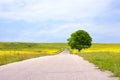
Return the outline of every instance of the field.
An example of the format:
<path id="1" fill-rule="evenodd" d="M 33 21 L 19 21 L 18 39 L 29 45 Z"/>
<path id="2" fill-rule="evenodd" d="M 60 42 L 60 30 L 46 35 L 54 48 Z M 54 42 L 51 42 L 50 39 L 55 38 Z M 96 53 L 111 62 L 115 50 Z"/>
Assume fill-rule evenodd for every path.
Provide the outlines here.
<path id="1" fill-rule="evenodd" d="M 15 43 L 3 42 L 5 43 L 1 42 L 0 45 L 0 65 L 2 65 L 17 61 L 20 61 L 26 59 L 37 57 L 41 56 L 52 55 L 57 54 L 61 51 L 66 47 L 66 44 L 62 43 L 21 43 L 13 42 Z"/>
<path id="2" fill-rule="evenodd" d="M 120 44 L 93 44 L 91 47 L 91 48 L 80 51 L 82 52 L 77 52 L 77 50 L 72 50 L 73 53 L 83 57 L 85 57 L 83 58 L 93 63 L 98 66 L 99 66 L 100 69 L 105 70 L 112 71 L 114 76 L 116 76 L 120 77 Z"/>
<path id="3" fill-rule="evenodd" d="M 84 53 L 85 52 L 89 53 L 90 52 L 105 52 L 110 53 L 108 52 L 113 53 L 111 52 L 116 53 L 120 53 L 120 44 L 94 44 L 89 48 L 87 49 L 83 49 L 82 52 Z M 72 50 L 73 53 L 77 53 L 79 51 L 75 50 Z"/>
<path id="4" fill-rule="evenodd" d="M 1 42 L 0 45 L 0 65 L 8 64 L 9 63 L 22 60 L 36 57 L 49 55 L 53 55 L 57 54 L 63 50 L 65 48 L 69 48 L 69 50 L 72 52 L 70 53 L 76 54 L 83 57 L 85 59 L 93 63 L 99 67 L 100 69 L 104 70 L 108 70 L 113 72 L 114 76 L 116 76 L 120 77 L 120 44 L 93 44 L 91 47 L 91 48 L 83 50 L 80 52 L 79 52 L 76 50 L 71 50 L 68 46 L 66 43 L 19 43 L 15 42 L 13 43 L 5 42 Z"/>

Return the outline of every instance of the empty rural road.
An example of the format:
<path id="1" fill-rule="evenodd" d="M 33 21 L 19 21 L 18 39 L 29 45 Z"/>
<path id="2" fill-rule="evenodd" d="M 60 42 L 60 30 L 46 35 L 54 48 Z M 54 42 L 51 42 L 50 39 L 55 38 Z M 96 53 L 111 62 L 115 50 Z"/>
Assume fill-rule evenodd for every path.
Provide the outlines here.
<path id="1" fill-rule="evenodd" d="M 17 62 L 2 66 L 0 66 L 0 80 L 117 80 L 116 78 L 110 77 L 110 74 L 105 72 L 103 72 L 98 69 L 92 64 L 87 61 L 83 60 L 84 59 L 76 55 L 73 55 L 69 54 L 69 51 L 65 49 L 64 51 L 57 55 L 52 56 L 48 56 L 37 58 L 27 60 L 19 62 Z"/>

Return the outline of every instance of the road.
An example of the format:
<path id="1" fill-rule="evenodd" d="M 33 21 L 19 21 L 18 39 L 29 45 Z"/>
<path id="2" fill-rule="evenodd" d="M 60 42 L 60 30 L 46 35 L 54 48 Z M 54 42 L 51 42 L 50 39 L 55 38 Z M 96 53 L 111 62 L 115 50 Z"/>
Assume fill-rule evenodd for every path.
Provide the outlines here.
<path id="1" fill-rule="evenodd" d="M 119 80 L 116 78 L 110 77 L 110 74 L 106 72 L 103 72 L 98 69 L 92 64 L 87 61 L 86 62 L 83 58 L 76 55 L 71 55 L 67 49 L 64 50 L 64 51 L 57 55 L 52 56 L 48 56 L 37 58 L 26 60 L 9 64 L 2 66 L 0 66 L 0 80 Z"/>

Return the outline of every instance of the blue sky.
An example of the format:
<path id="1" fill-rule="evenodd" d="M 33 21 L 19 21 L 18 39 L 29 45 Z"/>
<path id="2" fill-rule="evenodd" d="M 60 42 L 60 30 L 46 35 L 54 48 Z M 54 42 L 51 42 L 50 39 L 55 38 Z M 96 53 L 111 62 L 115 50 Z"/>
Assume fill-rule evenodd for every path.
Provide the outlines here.
<path id="1" fill-rule="evenodd" d="M 79 29 L 85 30 L 86 31 L 90 34 L 93 39 L 94 44 L 95 43 L 120 43 L 120 1 L 118 0 L 58 0 L 10 0 L 1 0 L 0 3 L 0 41 L 5 42 L 14 42 L 12 41 L 19 42 L 66 42 L 66 40 L 70 35 L 73 32 Z"/>

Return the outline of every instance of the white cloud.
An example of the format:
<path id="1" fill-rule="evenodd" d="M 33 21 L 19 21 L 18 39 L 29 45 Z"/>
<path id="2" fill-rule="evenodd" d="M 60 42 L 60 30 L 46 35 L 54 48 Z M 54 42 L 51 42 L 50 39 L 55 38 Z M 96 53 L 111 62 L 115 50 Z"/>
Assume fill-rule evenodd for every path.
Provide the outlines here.
<path id="1" fill-rule="evenodd" d="M 0 17 L 5 18 L 21 20 L 28 21 L 33 21 L 40 20 L 38 21 L 52 20 L 50 19 L 55 20 L 65 20 L 80 19 L 84 18 L 97 16 L 101 14 L 101 12 L 105 11 L 111 2 L 111 0 L 58 0 L 60 1 L 54 0 L 17 0 L 19 1 L 13 0 L 3 0 L 5 1 L 0 1 L 0 6 L 1 8 L 0 13 Z M 4 6 L 2 7 L 1 5 L 4 4 L 2 5 L 6 4 L 7 5 L 7 9 L 5 12 L 4 7 Z"/>
<path id="2" fill-rule="evenodd" d="M 0 0 L 0 4 L 10 4 L 14 2 L 16 0 Z"/>
<path id="3" fill-rule="evenodd" d="M 17 27 L 20 27 L 17 23 L 13 23 L 12 22 L 12 20 L 20 20 L 19 23 L 23 23 L 21 22 L 25 21 L 25 23 L 30 21 L 30 23 L 24 25 L 25 27 L 26 25 L 27 30 L 21 30 L 21 33 L 15 32 L 13 30 L 13 35 L 16 34 L 18 40 L 24 39 L 25 40 L 33 40 L 31 39 L 45 41 L 49 40 L 49 38 L 57 38 L 61 40 L 61 41 L 65 41 L 69 36 L 71 33 L 79 29 L 81 29 L 85 30 L 91 34 L 92 37 L 93 35 L 94 41 L 101 41 L 98 39 L 109 39 L 105 37 L 119 37 L 120 35 L 119 33 L 118 33 L 120 29 L 119 28 L 120 24 L 116 22 L 113 24 L 108 21 L 105 20 L 104 17 L 110 17 L 108 16 L 115 17 L 113 16 L 120 13 L 120 12 L 119 8 L 110 8 L 114 5 L 111 5 L 112 2 L 114 2 L 114 0 L 1 0 L 0 3 L 0 19 L 5 19 L 4 24 L 8 23 L 8 24 L 12 23 L 13 24 L 9 25 L 15 27 L 18 25 Z M 97 20 L 99 16 L 102 21 L 101 23 L 99 20 Z M 33 21 L 36 25 L 34 26 L 35 25 L 30 26 L 30 24 L 32 24 Z M 60 23 L 61 20 L 64 23 Z M 46 28 L 44 29 L 43 27 L 47 27 L 47 30 Z M 12 29 L 16 31 L 18 29 Z M 43 25 L 46 24 L 46 26 Z M 54 22 L 52 23 L 49 22 Z M 9 28 L 8 31 L 9 33 Z M 102 23 L 103 21 L 103 25 Z M 15 26 L 14 25 L 15 24 L 16 24 Z"/>

